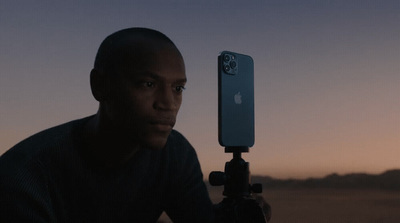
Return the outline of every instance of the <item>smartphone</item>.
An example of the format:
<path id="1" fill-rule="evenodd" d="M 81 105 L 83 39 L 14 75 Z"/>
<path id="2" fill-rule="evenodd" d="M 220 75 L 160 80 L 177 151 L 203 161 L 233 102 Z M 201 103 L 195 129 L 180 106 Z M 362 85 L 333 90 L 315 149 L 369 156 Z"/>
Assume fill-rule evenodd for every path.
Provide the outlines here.
<path id="1" fill-rule="evenodd" d="M 250 56 L 227 51 L 222 51 L 218 57 L 218 137 L 220 145 L 226 147 L 253 147 L 255 138 L 254 117 L 254 64 L 253 60 Z"/>

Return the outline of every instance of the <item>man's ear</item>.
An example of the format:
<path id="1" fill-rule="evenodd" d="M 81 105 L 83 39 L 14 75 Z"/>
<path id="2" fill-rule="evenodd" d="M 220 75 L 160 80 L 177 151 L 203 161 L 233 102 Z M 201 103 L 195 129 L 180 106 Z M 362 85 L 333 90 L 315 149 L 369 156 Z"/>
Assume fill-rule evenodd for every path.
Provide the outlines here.
<path id="1" fill-rule="evenodd" d="M 91 90 L 94 97 L 97 101 L 104 101 L 108 96 L 108 85 L 106 76 L 104 72 L 95 68 L 91 70 L 90 76 L 90 80 Z"/>

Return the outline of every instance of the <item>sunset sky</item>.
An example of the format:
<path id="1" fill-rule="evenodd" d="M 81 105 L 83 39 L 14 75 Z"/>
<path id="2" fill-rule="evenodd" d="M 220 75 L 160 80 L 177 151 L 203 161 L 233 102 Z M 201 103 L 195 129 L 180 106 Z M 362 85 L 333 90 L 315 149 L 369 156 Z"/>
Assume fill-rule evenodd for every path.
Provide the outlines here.
<path id="1" fill-rule="evenodd" d="M 72 120 L 94 114 L 99 106 L 90 93 L 89 76 L 98 46 L 107 35 L 124 28 L 137 26 L 157 29 L 171 38 L 181 51 L 185 59 L 188 82 L 181 109 L 175 129 L 183 133 L 196 149 L 206 178 L 211 170 L 223 170 L 225 162 L 231 160 L 232 154 L 225 154 L 217 139 L 217 56 L 223 49 L 253 56 L 255 66 L 256 143 L 249 154 L 244 154 L 253 174 L 285 178 L 321 177 L 334 172 L 341 174 L 353 172 L 379 173 L 389 169 L 400 168 L 400 0 L 383 0 L 379 1 L 359 0 L 286 1 L 282 0 L 228 1 L 216 0 L 194 1 L 175 0 L 167 1 L 138 0 L 114 1 L 3 1 L 0 7 L 0 155 L 21 140 L 41 130 Z"/>

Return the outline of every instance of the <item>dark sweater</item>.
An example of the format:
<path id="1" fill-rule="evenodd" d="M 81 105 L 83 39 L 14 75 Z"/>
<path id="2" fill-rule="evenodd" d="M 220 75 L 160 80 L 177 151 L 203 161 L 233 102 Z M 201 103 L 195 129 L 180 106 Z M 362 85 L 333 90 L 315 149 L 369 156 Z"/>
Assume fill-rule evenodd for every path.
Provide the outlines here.
<path id="1" fill-rule="evenodd" d="M 0 222 L 156 222 L 163 210 L 166 212 L 174 222 L 210 222 L 213 217 L 212 206 L 203 180 L 199 163 L 195 151 L 186 139 L 179 132 L 172 130 L 164 149 L 158 150 L 140 149 L 127 164 L 113 168 L 101 168 L 88 161 L 85 155 L 85 136 L 82 132 L 83 125 L 89 118 L 85 118 L 67 123 L 41 132 L 26 139 L 12 148 L 0 157 Z"/>

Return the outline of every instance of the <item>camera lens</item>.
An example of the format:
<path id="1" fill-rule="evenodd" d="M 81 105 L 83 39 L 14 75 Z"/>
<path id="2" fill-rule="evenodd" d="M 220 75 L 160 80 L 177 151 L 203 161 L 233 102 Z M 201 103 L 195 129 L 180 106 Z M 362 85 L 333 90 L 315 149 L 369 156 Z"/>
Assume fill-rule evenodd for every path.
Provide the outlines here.
<path id="1" fill-rule="evenodd" d="M 231 55 L 225 54 L 224 57 L 224 61 L 227 62 L 229 61 L 231 57 L 229 56 Z"/>
<path id="2" fill-rule="evenodd" d="M 224 68 L 225 72 L 231 71 L 230 70 L 230 66 L 228 65 L 224 65 Z"/>
<path id="3" fill-rule="evenodd" d="M 235 68 L 237 64 L 236 63 L 235 61 L 231 61 L 230 64 L 230 66 L 233 70 Z"/>

